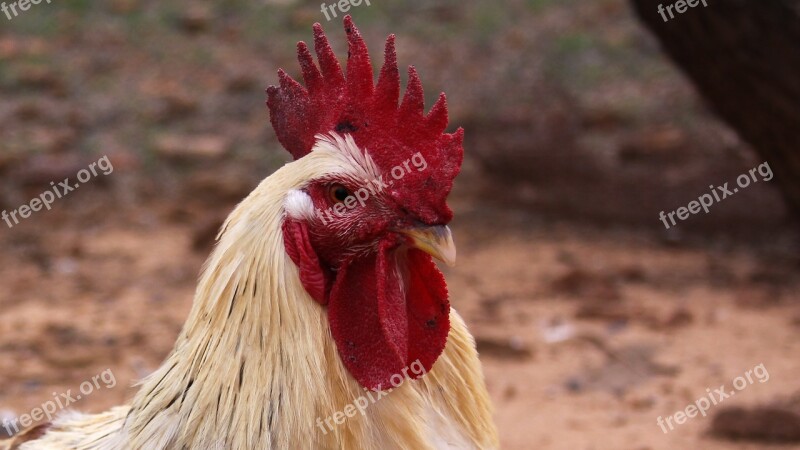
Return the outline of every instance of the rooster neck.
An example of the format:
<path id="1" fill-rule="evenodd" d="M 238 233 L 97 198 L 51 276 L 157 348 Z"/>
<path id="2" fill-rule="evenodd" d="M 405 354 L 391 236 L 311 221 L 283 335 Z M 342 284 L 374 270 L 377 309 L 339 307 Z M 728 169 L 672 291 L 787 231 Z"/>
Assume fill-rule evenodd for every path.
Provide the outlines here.
<path id="1" fill-rule="evenodd" d="M 171 353 L 161 367 L 143 382 L 121 431 L 128 442 L 141 443 L 140 448 L 188 447 L 193 448 L 287 448 L 293 433 L 307 433 L 315 417 L 326 417 L 339 401 L 336 397 L 349 398 L 361 390 L 347 375 L 339 360 L 331 338 L 324 309 L 310 298 L 300 283 L 296 267 L 285 252 L 281 231 L 285 193 L 293 187 L 283 168 L 269 178 L 235 209 L 224 226 L 217 247 L 207 262 L 198 286 L 192 311 Z M 333 392 L 341 394 L 318 395 Z"/>

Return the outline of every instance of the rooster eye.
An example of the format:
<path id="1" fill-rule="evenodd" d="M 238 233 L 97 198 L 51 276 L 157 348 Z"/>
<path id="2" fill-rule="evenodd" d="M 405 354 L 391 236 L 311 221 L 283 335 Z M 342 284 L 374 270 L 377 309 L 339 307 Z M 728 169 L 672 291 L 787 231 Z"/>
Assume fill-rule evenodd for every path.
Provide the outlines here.
<path id="1" fill-rule="evenodd" d="M 329 187 L 329 195 L 332 201 L 336 203 L 340 203 L 345 201 L 351 194 L 347 188 L 340 184 L 334 184 Z"/>

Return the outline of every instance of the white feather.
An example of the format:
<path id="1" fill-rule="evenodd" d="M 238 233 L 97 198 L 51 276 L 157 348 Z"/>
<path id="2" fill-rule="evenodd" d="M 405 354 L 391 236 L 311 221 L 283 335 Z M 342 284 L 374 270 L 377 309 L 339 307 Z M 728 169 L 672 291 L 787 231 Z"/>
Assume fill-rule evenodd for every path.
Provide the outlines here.
<path id="1" fill-rule="evenodd" d="M 312 219 L 315 214 L 313 202 L 310 196 L 304 191 L 295 189 L 288 192 L 284 204 L 284 208 L 288 216 L 294 219 L 298 219 L 307 221 Z"/>

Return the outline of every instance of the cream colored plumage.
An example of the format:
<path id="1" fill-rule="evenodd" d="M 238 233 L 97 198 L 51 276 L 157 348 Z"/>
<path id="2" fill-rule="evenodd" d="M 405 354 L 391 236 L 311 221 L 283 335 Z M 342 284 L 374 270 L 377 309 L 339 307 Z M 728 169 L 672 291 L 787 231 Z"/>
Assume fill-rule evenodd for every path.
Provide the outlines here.
<path id="1" fill-rule="evenodd" d="M 342 365 L 330 331 L 325 309 L 310 298 L 300 282 L 297 268 L 285 251 L 281 230 L 287 196 L 311 180 L 337 173 L 365 179 L 376 171 L 368 155 L 356 147 L 351 138 L 320 136 L 313 152 L 285 166 L 263 181 L 231 214 L 221 232 L 217 246 L 203 269 L 191 313 L 172 351 L 162 366 L 144 381 L 131 403 L 94 416 L 68 412 L 57 419 L 42 437 L 16 446 L 6 443 L 6 450 L 71 449 L 85 450 L 106 449 L 385 449 L 498 448 L 498 442 L 475 344 L 460 316 L 451 309 L 451 328 L 445 351 L 425 377 L 405 383 L 367 408 L 364 416 L 357 414 L 332 430 L 318 426 L 317 418 L 325 419 L 366 393 Z"/>

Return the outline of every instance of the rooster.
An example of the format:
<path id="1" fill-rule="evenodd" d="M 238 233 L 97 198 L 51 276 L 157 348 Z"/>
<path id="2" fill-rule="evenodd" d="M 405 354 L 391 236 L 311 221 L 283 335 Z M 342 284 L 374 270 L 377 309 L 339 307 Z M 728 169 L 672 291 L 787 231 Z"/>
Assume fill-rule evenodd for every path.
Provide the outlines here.
<path id="1" fill-rule="evenodd" d="M 445 202 L 463 159 L 463 129 L 447 134 L 448 115 L 444 93 L 425 115 L 422 85 L 414 68 L 410 66 L 407 90 L 400 103 L 400 81 L 393 34 L 386 41 L 384 63 L 376 83 L 364 40 L 349 16 L 343 19 L 349 47 L 347 66 L 343 71 L 319 23 L 313 26 L 318 68 L 306 43 L 298 43 L 298 57 L 306 87 L 279 70 L 279 86 L 269 86 L 267 105 L 279 141 L 296 159 L 273 173 L 236 207 L 223 226 L 199 282 L 190 315 L 165 363 L 144 381 L 130 404 L 92 415 L 68 412 L 4 444 L 0 448 L 25 450 L 42 449 L 490 449 L 499 445 L 474 340 L 460 317 L 450 306 L 445 282 L 432 257 L 452 264 L 456 254 L 448 224 L 454 215 Z M 424 169 L 408 167 L 412 155 L 425 162 Z M 403 178 L 386 175 L 400 166 Z"/>

